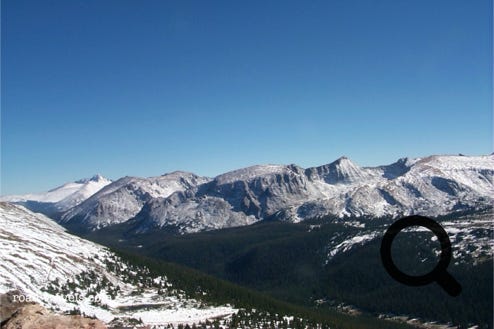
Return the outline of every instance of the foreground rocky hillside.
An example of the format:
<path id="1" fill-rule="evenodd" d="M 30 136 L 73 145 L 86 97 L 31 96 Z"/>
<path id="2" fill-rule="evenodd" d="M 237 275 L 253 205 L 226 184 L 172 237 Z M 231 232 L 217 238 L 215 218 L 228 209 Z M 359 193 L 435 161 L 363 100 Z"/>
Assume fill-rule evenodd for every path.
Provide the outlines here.
<path id="1" fill-rule="evenodd" d="M 29 301 L 59 313 L 83 314 L 93 316 L 106 323 L 132 320 L 142 324 L 150 324 L 197 323 L 209 319 L 225 317 L 237 312 L 230 306 L 209 306 L 198 300 L 187 298 L 184 292 L 174 288 L 166 277 L 152 277 L 147 268 L 133 265 L 121 259 L 106 248 L 66 233 L 64 229 L 45 216 L 33 213 L 21 207 L 5 203 L 0 203 L 0 249 L 1 253 L 0 272 L 0 293 L 17 292 L 15 298 L 19 302 Z M 36 306 L 21 311 L 30 315 Z M 44 314 L 42 309 L 36 309 L 35 313 L 39 311 Z"/>
<path id="2" fill-rule="evenodd" d="M 174 264 L 159 262 L 136 255 L 121 253 L 117 254 L 105 247 L 67 233 L 65 229 L 44 215 L 34 213 L 21 206 L 0 202 L 0 311 L 2 328 L 34 328 L 38 329 L 73 328 L 131 328 L 164 329 L 195 327 L 209 329 L 221 327 L 226 328 L 263 328 L 273 325 L 277 328 L 330 328 L 335 316 L 319 315 L 293 305 L 282 303 L 256 292 L 239 287 Z M 337 321 L 346 325 L 341 328 L 355 328 L 355 323 L 370 323 L 365 319 L 344 318 Z M 371 328 L 383 328 L 382 321 L 371 319 Z M 384 328 L 389 328 L 385 322 Z"/>
<path id="3" fill-rule="evenodd" d="M 0 294 L 0 320 L 2 329 L 16 329 L 29 328 L 46 329 L 67 328 L 90 329 L 106 329 L 107 327 L 104 323 L 97 319 L 90 318 L 79 315 L 65 315 L 55 314 L 38 304 L 31 302 L 21 302 L 17 300 L 17 296 L 20 296 L 21 292 L 17 291 L 13 291 L 5 294 Z"/>

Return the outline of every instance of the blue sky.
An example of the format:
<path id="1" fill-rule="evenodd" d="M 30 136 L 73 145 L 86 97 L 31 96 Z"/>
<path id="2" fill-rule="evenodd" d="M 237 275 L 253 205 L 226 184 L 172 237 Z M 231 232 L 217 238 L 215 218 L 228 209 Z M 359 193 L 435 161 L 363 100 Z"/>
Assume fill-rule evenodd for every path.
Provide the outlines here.
<path id="1" fill-rule="evenodd" d="M 43 191 L 61 184 L 98 173 L 113 179 L 126 175 L 153 176 L 176 170 L 184 170 L 211 176 L 233 169 L 259 163 L 296 163 L 305 167 L 328 163 L 344 155 L 365 166 L 391 163 L 400 157 L 450 153 L 487 154 L 492 152 L 492 4 L 489 0 L 461 1 L 380 0 L 269 1 L 35 0 L 2 0 L 1 194 Z"/>

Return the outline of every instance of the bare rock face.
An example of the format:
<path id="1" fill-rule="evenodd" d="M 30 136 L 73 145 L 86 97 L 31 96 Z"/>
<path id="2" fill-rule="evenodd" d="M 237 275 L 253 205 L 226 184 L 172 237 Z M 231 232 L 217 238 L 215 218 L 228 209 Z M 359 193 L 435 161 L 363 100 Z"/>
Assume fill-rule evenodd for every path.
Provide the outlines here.
<path id="1" fill-rule="evenodd" d="M 107 327 L 104 323 L 96 319 L 86 318 L 79 315 L 57 315 L 49 311 L 40 305 L 32 303 L 19 303 L 12 300 L 11 295 L 5 294 L 0 297 L 2 302 L 1 307 L 1 320 L 2 322 L 1 329 L 60 329 L 64 328 L 85 329 L 106 329 Z"/>
<path id="2" fill-rule="evenodd" d="M 156 228 L 172 229 L 178 227 L 181 234 L 250 224 L 261 220 L 274 219 L 298 222 L 302 220 L 327 216 L 342 218 L 360 217 L 364 219 L 387 217 L 393 218 L 413 214 L 432 216 L 444 215 L 460 211 L 487 209 L 492 206 L 494 186 L 494 156 L 456 156 L 442 155 L 412 159 L 404 158 L 390 165 L 375 167 L 361 167 L 344 157 L 324 166 L 304 169 L 295 165 L 258 165 L 229 172 L 218 176 L 209 182 L 165 198 L 154 198 L 146 203 L 130 223 L 137 233 Z"/>
<path id="3" fill-rule="evenodd" d="M 5 323 L 15 314 L 18 309 L 24 306 L 32 303 L 16 301 L 14 298 L 15 295 L 19 295 L 21 293 L 17 291 L 11 291 L 4 294 L 0 294 L 0 322 L 3 329 L 4 322 Z"/>

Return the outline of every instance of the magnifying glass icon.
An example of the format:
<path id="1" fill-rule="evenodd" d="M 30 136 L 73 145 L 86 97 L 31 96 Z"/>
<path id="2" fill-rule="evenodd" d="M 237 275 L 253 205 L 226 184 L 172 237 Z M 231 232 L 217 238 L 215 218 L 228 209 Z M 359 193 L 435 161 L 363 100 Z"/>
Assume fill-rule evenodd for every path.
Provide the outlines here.
<path id="1" fill-rule="evenodd" d="M 451 296 L 458 296 L 461 292 L 462 288 L 455 278 L 447 272 L 447 268 L 451 260 L 452 251 L 451 250 L 451 243 L 447 234 L 443 228 L 435 221 L 429 218 L 415 215 L 402 218 L 393 223 L 386 232 L 382 240 L 380 252 L 383 265 L 391 277 L 401 283 L 411 286 L 421 286 L 436 282 Z M 397 234 L 404 229 L 413 226 L 419 226 L 427 228 L 434 233 L 440 242 L 441 248 L 440 260 L 433 270 L 424 275 L 416 276 L 407 275 L 397 268 L 392 259 L 391 250 L 392 243 Z"/>

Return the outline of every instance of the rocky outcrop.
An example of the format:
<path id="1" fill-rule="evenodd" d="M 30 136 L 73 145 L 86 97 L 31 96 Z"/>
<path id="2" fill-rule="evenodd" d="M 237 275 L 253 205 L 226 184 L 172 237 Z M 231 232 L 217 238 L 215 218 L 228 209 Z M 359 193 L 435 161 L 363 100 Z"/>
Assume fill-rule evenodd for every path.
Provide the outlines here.
<path id="1" fill-rule="evenodd" d="M 4 294 L 0 294 L 0 315 L 1 329 L 59 329 L 63 328 L 92 329 L 106 329 L 107 327 L 104 323 L 99 320 L 85 317 L 78 315 L 59 315 L 55 314 L 36 303 L 28 301 L 15 299 L 22 294 L 16 291 L 12 291 Z"/>
<path id="2" fill-rule="evenodd" d="M 4 294 L 0 294 L 0 323 L 3 329 L 4 322 L 5 323 L 8 321 L 18 309 L 25 305 L 32 304 L 25 301 L 14 301 L 14 295 L 18 295 L 21 294 L 17 291 L 12 291 Z"/>
<path id="3" fill-rule="evenodd" d="M 14 303 L 10 303 L 6 306 L 7 308 L 4 313 L 4 305 L 2 302 L 2 329 L 59 329 L 63 328 L 86 329 L 106 329 L 107 327 L 104 323 L 97 319 L 87 318 L 80 315 L 58 315 L 51 312 L 38 304 L 32 303 L 23 303 L 16 305 Z M 3 317 L 5 314 L 6 318 Z"/>

